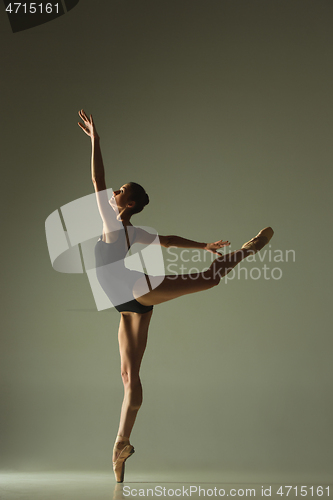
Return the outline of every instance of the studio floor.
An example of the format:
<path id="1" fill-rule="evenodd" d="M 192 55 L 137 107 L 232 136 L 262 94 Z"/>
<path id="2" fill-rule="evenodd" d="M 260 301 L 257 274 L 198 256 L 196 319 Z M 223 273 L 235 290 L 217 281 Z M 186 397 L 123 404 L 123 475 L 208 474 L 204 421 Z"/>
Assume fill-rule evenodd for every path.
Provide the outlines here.
<path id="1" fill-rule="evenodd" d="M 256 497 L 276 499 L 287 497 L 293 498 L 306 496 L 312 498 L 329 498 L 333 492 L 333 484 L 324 483 L 320 484 L 309 481 L 303 482 L 284 481 L 280 482 L 251 482 L 251 477 L 242 477 L 243 481 L 237 481 L 235 476 L 233 482 L 224 482 L 219 474 L 206 472 L 179 474 L 175 473 L 133 474 L 129 473 L 123 484 L 116 484 L 112 473 L 77 472 L 21 473 L 8 471 L 0 474 L 0 500 L 40 500 L 119 500 L 129 498 L 164 497 L 195 498 L 248 497 Z"/>

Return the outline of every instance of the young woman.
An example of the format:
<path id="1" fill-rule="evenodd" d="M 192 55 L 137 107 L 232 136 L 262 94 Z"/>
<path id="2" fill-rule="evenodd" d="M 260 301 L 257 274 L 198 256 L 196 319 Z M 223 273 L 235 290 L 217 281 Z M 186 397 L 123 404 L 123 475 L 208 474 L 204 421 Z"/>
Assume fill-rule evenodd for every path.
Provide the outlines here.
<path id="1" fill-rule="evenodd" d="M 147 342 L 148 329 L 153 310 L 153 306 L 184 295 L 209 289 L 219 284 L 221 278 L 229 272 L 246 257 L 257 252 L 265 246 L 273 236 L 273 230 L 268 227 L 259 232 L 258 235 L 243 245 L 241 249 L 223 256 L 217 251 L 230 243 L 222 240 L 212 243 L 201 243 L 175 236 L 159 236 L 159 242 L 161 246 L 202 249 L 218 255 L 207 271 L 194 275 L 165 276 L 156 283 L 156 278 L 129 270 L 122 263 L 130 247 L 135 243 L 152 244 L 156 237 L 130 224 L 132 216 L 141 211 L 149 202 L 148 196 L 142 187 L 135 183 L 124 184 L 108 201 L 107 196 L 104 169 L 100 146 L 100 140 L 95 127 L 92 116 L 88 117 L 83 110 L 78 113 L 83 122 L 77 123 L 91 139 L 92 149 L 92 180 L 95 190 L 99 209 L 103 222 L 103 235 L 96 244 L 95 252 L 97 277 L 103 289 L 121 315 L 118 336 L 121 361 L 121 374 L 124 386 L 124 397 L 122 405 L 119 428 L 113 451 L 113 468 L 117 482 L 123 482 L 124 474 L 125 460 L 135 452 L 129 440 L 137 413 L 142 403 L 142 388 L 139 375 L 140 367 Z"/>

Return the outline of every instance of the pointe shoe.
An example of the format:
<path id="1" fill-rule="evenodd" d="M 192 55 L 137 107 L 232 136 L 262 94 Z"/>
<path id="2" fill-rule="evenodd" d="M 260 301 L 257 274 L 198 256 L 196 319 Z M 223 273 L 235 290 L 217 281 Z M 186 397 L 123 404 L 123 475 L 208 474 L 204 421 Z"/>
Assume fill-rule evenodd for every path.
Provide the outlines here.
<path id="1" fill-rule="evenodd" d="M 274 233 L 273 229 L 270 227 L 266 227 L 258 233 L 256 237 L 252 238 L 240 248 L 253 251 L 254 254 L 258 252 L 260 250 L 269 242 L 272 237 Z"/>
<path id="2" fill-rule="evenodd" d="M 133 446 L 129 444 L 128 444 L 121 450 L 115 462 L 113 462 L 113 469 L 117 483 L 122 483 L 124 479 L 125 462 L 134 452 L 135 451 Z"/>

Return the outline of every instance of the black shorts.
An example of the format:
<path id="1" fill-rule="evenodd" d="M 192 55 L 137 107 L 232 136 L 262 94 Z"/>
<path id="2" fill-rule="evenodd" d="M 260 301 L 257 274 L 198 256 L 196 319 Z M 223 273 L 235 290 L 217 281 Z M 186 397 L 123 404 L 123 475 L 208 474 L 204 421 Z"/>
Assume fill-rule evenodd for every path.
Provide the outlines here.
<path id="1" fill-rule="evenodd" d="M 145 306 L 139 303 L 137 300 L 133 299 L 133 300 L 117 306 L 115 306 L 118 312 L 133 312 L 143 314 L 152 310 L 154 306 Z"/>

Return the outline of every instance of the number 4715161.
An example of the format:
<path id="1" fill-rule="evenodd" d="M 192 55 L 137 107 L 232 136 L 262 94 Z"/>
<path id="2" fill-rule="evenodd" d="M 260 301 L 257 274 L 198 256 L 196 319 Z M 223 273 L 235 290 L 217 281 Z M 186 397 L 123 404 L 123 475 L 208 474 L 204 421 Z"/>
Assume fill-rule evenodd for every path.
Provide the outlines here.
<path id="1" fill-rule="evenodd" d="M 288 496 L 292 489 L 292 493 L 296 496 L 298 495 L 303 496 L 323 496 L 326 491 L 326 496 L 329 496 L 329 487 L 324 488 L 323 486 L 298 486 L 300 487 L 294 486 L 296 487 L 290 486 L 282 486 L 276 491 L 277 495 L 284 496 Z"/>
<path id="2" fill-rule="evenodd" d="M 49 14 L 53 12 L 59 13 L 59 7 L 58 3 L 54 4 L 50 3 L 45 4 L 39 3 L 41 4 L 31 2 L 27 3 L 18 3 L 14 2 L 16 3 L 11 3 L 6 7 L 6 11 L 10 13 L 10 14 L 15 13 L 13 14 L 22 13 L 28 13 L 32 14 L 37 13 L 42 13 L 44 12 Z"/>

